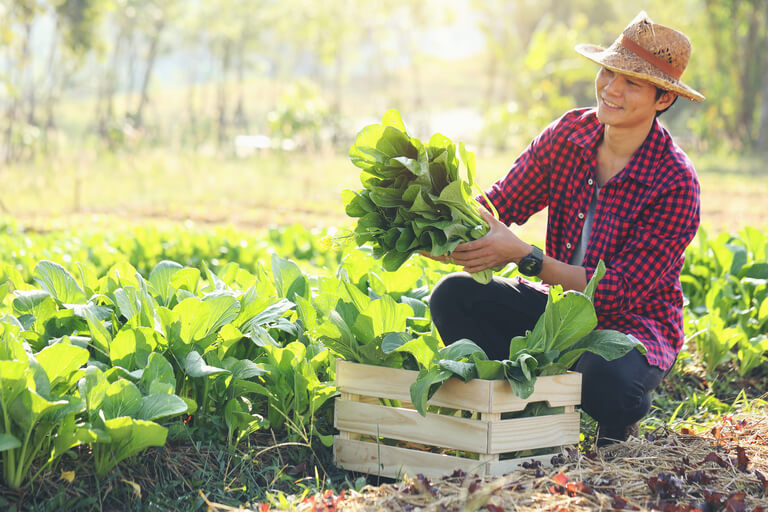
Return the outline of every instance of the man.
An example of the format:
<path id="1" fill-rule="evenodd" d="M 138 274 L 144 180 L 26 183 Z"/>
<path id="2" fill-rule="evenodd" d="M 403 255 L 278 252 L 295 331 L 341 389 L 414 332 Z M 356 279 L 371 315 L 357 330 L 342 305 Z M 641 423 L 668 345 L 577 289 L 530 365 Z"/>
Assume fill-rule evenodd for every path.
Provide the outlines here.
<path id="1" fill-rule="evenodd" d="M 507 359 L 510 338 L 532 329 L 545 307 L 547 285 L 560 285 L 566 290 L 583 291 L 601 258 L 608 268 L 594 295 L 599 328 L 614 329 L 635 337 L 648 349 L 645 356 L 635 350 L 611 363 L 587 352 L 573 368 L 583 374 L 582 408 L 598 422 L 598 446 L 626 439 L 636 423 L 650 411 L 651 394 L 672 366 L 683 344 L 682 293 L 679 278 L 685 249 L 697 231 L 699 223 L 699 186 L 692 163 L 655 118 L 673 104 L 678 95 L 697 102 L 705 98 L 679 80 L 691 53 L 690 40 L 680 32 L 652 22 L 642 11 L 608 49 L 580 44 L 575 50 L 602 66 L 595 79 L 597 107 L 570 111 L 546 128 L 517 159 L 508 174 L 491 187 L 487 195 L 499 213 L 500 221 L 483 211 L 491 230 L 484 238 L 459 245 L 450 258 L 470 273 L 515 262 L 523 275 L 538 276 L 544 284 L 495 277 L 488 285 L 479 285 L 466 273 L 451 274 L 436 285 L 430 300 L 433 321 L 446 344 L 467 337 L 482 346 L 491 358 Z M 507 226 L 526 222 L 530 216 L 548 206 L 546 252 L 519 239 Z"/>

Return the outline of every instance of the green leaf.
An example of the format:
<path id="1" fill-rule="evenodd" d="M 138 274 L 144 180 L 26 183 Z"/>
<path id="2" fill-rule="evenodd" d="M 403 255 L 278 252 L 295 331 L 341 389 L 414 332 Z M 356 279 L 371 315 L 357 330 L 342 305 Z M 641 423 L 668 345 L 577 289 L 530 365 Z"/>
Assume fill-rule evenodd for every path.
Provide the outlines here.
<path id="1" fill-rule="evenodd" d="M 117 334 L 110 344 L 109 349 L 110 359 L 113 365 L 119 365 L 129 370 L 133 370 L 147 366 L 149 355 L 157 348 L 166 344 L 161 338 L 159 333 L 153 329 L 146 327 L 141 327 L 135 328 L 128 326 L 124 326 Z"/>
<path id="2" fill-rule="evenodd" d="M 34 269 L 33 279 L 52 296 L 64 304 L 82 304 L 86 303 L 87 299 L 84 292 L 77 283 L 73 276 L 60 264 L 46 260 L 39 261 Z"/>
<path id="3" fill-rule="evenodd" d="M 21 441 L 13 435 L 6 433 L 0 433 L 0 452 L 2 452 L 22 447 Z"/>
<path id="4" fill-rule="evenodd" d="M 172 366 L 162 354 L 155 352 L 151 352 L 148 357 L 147 364 L 143 372 L 138 384 L 148 394 L 154 393 L 162 389 L 172 392 L 176 387 L 176 381 L 174 371 Z"/>
<path id="5" fill-rule="evenodd" d="M 174 289 L 179 290 L 185 290 L 193 294 L 197 294 L 197 289 L 200 279 L 201 274 L 199 270 L 195 268 L 184 268 L 177 271 L 172 275 L 170 287 Z"/>
<path id="6" fill-rule="evenodd" d="M 399 112 L 395 109 L 388 109 L 384 114 L 382 118 L 382 125 L 392 127 L 404 133 L 408 133 L 407 132 L 405 125 Z"/>
<path id="7" fill-rule="evenodd" d="M 408 332 L 392 332 L 385 335 L 382 340 L 381 349 L 384 353 L 388 354 L 403 346 L 404 344 L 413 339 L 413 338 Z"/>
<path id="8" fill-rule="evenodd" d="M 186 356 L 183 367 L 188 376 L 195 378 L 196 377 L 204 377 L 231 373 L 227 370 L 211 366 L 206 363 L 200 354 L 196 351 L 192 351 Z"/>
<path id="9" fill-rule="evenodd" d="M 149 280 L 152 285 L 159 295 L 161 300 L 161 305 L 168 306 L 173 295 L 174 289 L 172 284 L 174 275 L 183 268 L 180 264 L 172 261 L 162 260 L 154 267 L 149 276 Z"/>
<path id="10" fill-rule="evenodd" d="M 439 350 L 438 355 L 442 359 L 458 360 L 462 358 L 474 355 L 479 358 L 486 359 L 488 358 L 482 348 L 469 339 L 460 339 L 446 346 Z"/>
<path id="11" fill-rule="evenodd" d="M 491 380 L 504 379 L 504 366 L 502 361 L 494 360 L 489 360 L 474 360 L 477 371 L 478 378 L 482 379 Z"/>
<path id="12" fill-rule="evenodd" d="M 295 305 L 294 303 L 286 299 L 280 299 L 276 302 L 270 304 L 244 324 L 242 330 L 247 332 L 257 326 L 262 326 L 273 322 L 280 318 L 287 312 L 291 310 Z"/>
<path id="13" fill-rule="evenodd" d="M 537 322 L 531 334 L 532 342 L 529 342 L 528 347 L 531 351 L 546 351 L 554 349 L 562 352 L 594 329 L 598 323 L 594 307 L 588 297 L 582 293 L 570 291 L 562 295 L 559 300 L 555 299 L 551 289 L 550 294 L 544 313 Z"/>
<path id="14" fill-rule="evenodd" d="M 351 329 L 353 334 L 359 341 L 363 345 L 370 343 L 375 338 L 391 332 L 402 332 L 406 330 L 407 319 L 412 313 L 411 308 L 405 304 L 395 302 L 393 298 L 387 295 L 379 299 L 373 301 L 360 313 Z"/>
<path id="15" fill-rule="evenodd" d="M 18 315 L 29 314 L 35 317 L 35 324 L 36 330 L 42 330 L 44 323 L 54 315 L 58 309 L 55 301 L 47 291 L 43 290 L 31 290 L 27 291 L 17 290 L 14 293 L 15 297 L 12 303 L 14 312 Z"/>
<path id="16" fill-rule="evenodd" d="M 98 319 L 95 312 L 89 309 L 84 309 L 83 313 L 86 319 L 90 332 L 93 345 L 98 352 L 104 356 L 108 356 L 112 339 L 111 333 L 106 329 L 101 320 Z M 105 359 L 99 359 L 103 361 Z"/>
<path id="17" fill-rule="evenodd" d="M 239 310 L 239 302 L 233 297 L 227 294 L 212 295 L 203 300 L 193 297 L 189 297 L 178 304 L 173 308 L 173 312 L 179 314 L 180 328 L 179 336 L 183 342 L 188 343 L 197 342 L 207 337 L 218 330 L 222 326 L 232 321 L 237 317 Z M 170 336 L 166 333 L 170 343 Z"/>
<path id="18" fill-rule="evenodd" d="M 606 270 L 605 263 L 602 259 L 600 259 L 592 277 L 586 287 L 584 293 L 590 300 L 590 301 L 594 302 L 594 297 L 599 282 L 605 274 Z"/>
<path id="19" fill-rule="evenodd" d="M 89 358 L 89 352 L 82 348 L 72 345 L 67 345 L 59 343 L 48 347 L 37 353 L 35 357 L 38 363 L 45 371 L 49 380 L 52 389 L 63 384 L 68 385 L 74 385 L 74 383 L 70 383 L 72 375 L 84 365 L 86 364 Z"/>
<path id="20" fill-rule="evenodd" d="M 422 416 L 426 416 L 427 401 L 441 385 L 453 375 L 452 371 L 445 370 L 435 366 L 427 370 L 421 370 L 416 380 L 410 387 L 410 392 L 411 400 L 415 408 Z"/>
<path id="21" fill-rule="evenodd" d="M 105 421 L 105 427 L 111 441 L 109 446 L 110 456 L 106 458 L 107 462 L 103 466 L 97 467 L 97 474 L 103 476 L 117 464 L 123 460 L 139 453 L 151 446 L 164 446 L 167 435 L 167 429 L 151 421 L 139 420 L 128 417 L 120 417 Z"/>
<path id="22" fill-rule="evenodd" d="M 65 400 L 52 401 L 45 398 L 32 389 L 26 388 L 18 395 L 11 405 L 9 412 L 10 417 L 20 426 L 25 433 L 29 432 L 41 418 L 43 415 L 51 413 L 57 409 L 65 406 L 70 403 Z"/>
<path id="23" fill-rule="evenodd" d="M 430 367 L 437 354 L 439 341 L 436 337 L 429 335 L 424 335 L 406 342 L 395 350 L 396 352 L 407 353 L 412 355 L 418 364 L 420 368 L 426 368 Z"/>
<path id="24" fill-rule="evenodd" d="M 130 382 L 124 379 L 119 379 L 107 386 L 104 397 L 101 403 L 100 408 L 106 420 L 123 416 L 135 416 L 141 405 L 142 396 L 137 386 Z"/>
<path id="25" fill-rule="evenodd" d="M 166 418 L 184 413 L 189 409 L 186 402 L 176 395 L 164 393 L 154 393 L 143 397 L 142 396 L 140 408 L 134 417 L 141 420 L 155 420 L 161 418 Z"/>
<path id="26" fill-rule="evenodd" d="M 310 290 L 308 282 L 296 263 L 290 260 L 280 258 L 277 254 L 273 254 L 271 259 L 272 263 L 272 271 L 274 278 L 277 291 L 280 296 L 292 301 L 294 300 L 294 295 L 299 295 L 308 299 Z"/>
<path id="27" fill-rule="evenodd" d="M 477 377 L 478 375 L 477 368 L 473 362 L 467 362 L 445 359 L 442 359 L 437 362 L 441 369 L 449 371 L 466 382 Z"/>
<path id="28" fill-rule="evenodd" d="M 602 357 L 607 361 L 614 360 L 623 356 L 633 349 L 639 350 L 642 354 L 646 354 L 646 349 L 642 344 L 635 341 L 626 334 L 613 330 L 594 330 L 570 347 L 570 349 L 561 356 L 557 362 L 558 365 L 564 369 L 569 369 L 576 361 L 580 355 L 587 351 L 591 352 Z"/>

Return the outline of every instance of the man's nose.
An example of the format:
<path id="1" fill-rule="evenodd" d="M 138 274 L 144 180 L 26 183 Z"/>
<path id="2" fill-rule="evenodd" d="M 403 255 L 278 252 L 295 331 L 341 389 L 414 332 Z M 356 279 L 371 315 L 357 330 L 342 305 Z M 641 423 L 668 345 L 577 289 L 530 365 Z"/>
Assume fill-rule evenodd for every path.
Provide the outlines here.
<path id="1" fill-rule="evenodd" d="M 604 89 L 607 91 L 616 93 L 620 92 L 623 86 L 623 81 L 618 74 L 614 74 L 608 81 L 605 86 Z"/>

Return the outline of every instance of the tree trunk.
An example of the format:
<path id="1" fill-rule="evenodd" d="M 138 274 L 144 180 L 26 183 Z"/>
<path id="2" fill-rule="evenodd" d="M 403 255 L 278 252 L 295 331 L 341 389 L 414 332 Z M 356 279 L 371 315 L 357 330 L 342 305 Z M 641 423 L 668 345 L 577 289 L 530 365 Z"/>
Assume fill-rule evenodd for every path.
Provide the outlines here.
<path id="1" fill-rule="evenodd" d="M 227 138 L 227 93 L 226 81 L 231 63 L 231 41 L 227 40 L 222 42 L 222 46 L 220 78 L 217 90 L 217 109 L 218 125 L 217 140 L 219 149 L 223 148 Z"/>
<path id="2" fill-rule="evenodd" d="M 31 50 L 32 38 L 32 19 L 24 25 L 25 38 L 23 54 L 23 60 L 27 75 L 28 97 L 28 102 L 27 123 L 30 125 L 37 125 L 36 118 L 36 90 L 34 72 L 34 57 Z"/>
<path id="3" fill-rule="evenodd" d="M 244 77 L 245 65 L 244 48 L 246 35 L 244 30 L 241 38 L 237 45 L 237 66 L 236 70 L 237 76 L 237 83 L 238 93 L 234 115 L 234 119 L 235 125 L 246 132 L 248 131 L 248 124 L 245 112 L 244 103 Z"/>
<path id="4" fill-rule="evenodd" d="M 134 117 L 134 121 L 137 128 L 142 126 L 143 121 L 142 114 L 148 100 L 148 88 L 158 51 L 159 41 L 165 25 L 165 20 L 162 18 L 155 23 L 155 31 L 152 38 L 147 58 L 147 63 L 142 83 L 139 103 L 136 109 Z"/>
<path id="5" fill-rule="evenodd" d="M 742 69 L 740 75 L 741 104 L 739 106 L 738 124 L 739 128 L 739 136 L 747 147 L 751 149 L 755 147 L 756 139 L 754 129 L 754 118 L 759 87 L 760 70 L 759 63 L 761 57 L 758 45 L 760 25 L 759 21 L 760 17 L 759 13 L 751 12 L 748 32 L 745 39 L 741 44 L 745 50 L 741 60 Z M 736 45 L 741 41 L 734 41 Z"/>
<path id="6" fill-rule="evenodd" d="M 54 128 L 53 111 L 53 106 L 56 99 L 57 88 L 62 86 L 57 79 L 57 68 L 63 67 L 63 65 L 58 67 L 56 58 L 59 39 L 59 19 L 57 15 L 54 26 L 49 53 L 48 63 L 47 67 L 49 80 L 48 88 L 44 104 L 45 119 L 42 125 L 43 141 L 43 150 L 45 154 L 50 150 L 48 142 L 50 130 Z"/>

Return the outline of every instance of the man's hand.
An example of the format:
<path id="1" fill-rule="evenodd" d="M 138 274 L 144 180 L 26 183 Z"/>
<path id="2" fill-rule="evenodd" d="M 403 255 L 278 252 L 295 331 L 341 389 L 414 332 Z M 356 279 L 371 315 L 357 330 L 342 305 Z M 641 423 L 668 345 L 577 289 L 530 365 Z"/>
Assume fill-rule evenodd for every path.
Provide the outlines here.
<path id="1" fill-rule="evenodd" d="M 494 217 L 491 213 L 484 209 L 480 209 L 481 216 L 490 226 L 489 232 L 480 239 L 459 244 L 451 255 L 451 259 L 457 264 L 463 266 L 465 271 L 472 273 L 503 266 L 511 262 L 516 263 L 532 251 L 532 247 L 519 238 L 505 225 Z"/>

